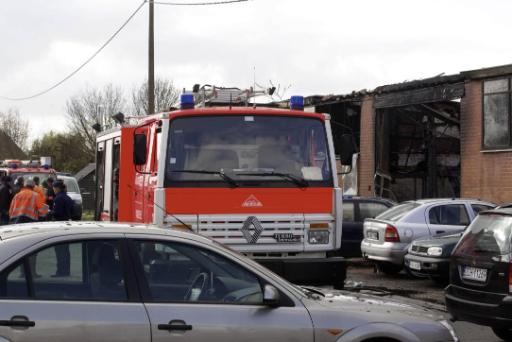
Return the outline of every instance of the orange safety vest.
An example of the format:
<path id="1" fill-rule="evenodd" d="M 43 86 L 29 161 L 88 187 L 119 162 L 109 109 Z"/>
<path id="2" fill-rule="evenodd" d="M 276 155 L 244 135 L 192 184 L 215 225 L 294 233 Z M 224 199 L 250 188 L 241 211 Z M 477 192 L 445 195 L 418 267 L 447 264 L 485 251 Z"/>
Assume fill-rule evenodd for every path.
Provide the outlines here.
<path id="1" fill-rule="evenodd" d="M 46 204 L 39 202 L 39 195 L 34 191 L 29 188 L 23 188 L 19 193 L 15 195 L 11 203 L 9 213 L 10 219 L 17 218 L 23 216 L 27 217 L 33 220 L 37 220 L 42 217 L 48 214 L 48 207 Z"/>
<path id="2" fill-rule="evenodd" d="M 44 204 L 46 202 L 45 193 L 42 187 L 36 185 L 35 187 L 34 185 L 34 190 L 38 195 L 38 200 L 40 204 Z"/>

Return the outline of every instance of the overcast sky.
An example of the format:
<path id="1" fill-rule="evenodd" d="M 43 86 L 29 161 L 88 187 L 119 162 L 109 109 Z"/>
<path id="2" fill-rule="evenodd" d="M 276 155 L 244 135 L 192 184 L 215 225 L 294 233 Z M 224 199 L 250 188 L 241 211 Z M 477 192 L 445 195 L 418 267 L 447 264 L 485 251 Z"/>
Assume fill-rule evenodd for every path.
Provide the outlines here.
<path id="1" fill-rule="evenodd" d="M 512 46 L 509 35 L 512 30 L 512 1 L 505 1 L 405 0 L 401 1 L 365 0 L 352 1 L 332 0 L 254 0 L 247 2 L 218 6 L 175 6 L 155 5 L 155 63 L 157 76 L 172 79 L 177 87 L 190 89 L 194 83 L 244 88 L 252 85 L 254 73 L 259 84 L 269 85 L 269 81 L 292 86 L 285 95 L 340 94 L 386 84 L 479 68 L 512 63 Z M 3 47 L 0 56 L 0 96 L 20 97 L 32 95 L 59 81 L 91 55 L 122 23 L 142 1 L 136 0 L 27 0 L 23 1 L 3 1 L 0 13 L 0 29 Z M 147 78 L 147 35 L 148 9 L 146 5 L 108 47 L 74 77 L 50 93 L 31 100 L 17 102 L 0 100 L 0 112 L 12 107 L 21 110 L 23 118 L 30 120 L 31 138 L 38 137 L 50 130 L 63 130 L 67 127 L 65 108 L 67 99 L 89 87 L 102 87 L 109 82 L 120 86 L 127 92 Z"/>

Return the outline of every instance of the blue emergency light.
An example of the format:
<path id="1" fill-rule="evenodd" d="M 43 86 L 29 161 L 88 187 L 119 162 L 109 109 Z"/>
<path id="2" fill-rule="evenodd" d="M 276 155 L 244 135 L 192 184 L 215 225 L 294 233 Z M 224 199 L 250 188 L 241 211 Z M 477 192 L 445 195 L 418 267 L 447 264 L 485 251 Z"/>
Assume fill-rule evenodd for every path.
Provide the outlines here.
<path id="1" fill-rule="evenodd" d="M 194 95 L 192 94 L 182 94 L 180 97 L 180 108 L 183 109 L 193 109 L 195 104 L 194 101 Z"/>
<path id="2" fill-rule="evenodd" d="M 290 109 L 295 110 L 304 110 L 304 97 L 302 96 L 291 96 L 290 101 Z"/>

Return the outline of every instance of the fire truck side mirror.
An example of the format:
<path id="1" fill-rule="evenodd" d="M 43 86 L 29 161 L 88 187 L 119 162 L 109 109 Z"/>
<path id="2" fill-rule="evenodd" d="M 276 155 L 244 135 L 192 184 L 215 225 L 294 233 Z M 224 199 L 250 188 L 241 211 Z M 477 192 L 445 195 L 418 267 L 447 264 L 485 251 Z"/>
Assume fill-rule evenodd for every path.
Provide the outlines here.
<path id="1" fill-rule="evenodd" d="M 356 146 L 354 141 L 354 137 L 350 134 L 345 134 L 343 135 L 342 135 L 339 141 L 338 151 L 340 152 L 340 161 L 341 165 L 347 166 L 351 166 L 352 164 L 352 158 L 354 153 L 356 153 Z"/>
<path id="2" fill-rule="evenodd" d="M 133 163 L 136 165 L 142 165 L 146 164 L 147 154 L 147 139 L 145 134 L 141 133 L 142 134 L 135 134 L 134 136 L 133 157 Z"/>

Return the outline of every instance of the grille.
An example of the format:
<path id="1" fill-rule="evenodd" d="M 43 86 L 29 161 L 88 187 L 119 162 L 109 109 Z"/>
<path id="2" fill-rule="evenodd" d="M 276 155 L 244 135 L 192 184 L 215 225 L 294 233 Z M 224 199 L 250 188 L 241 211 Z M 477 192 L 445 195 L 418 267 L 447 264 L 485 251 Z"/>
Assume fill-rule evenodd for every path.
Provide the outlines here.
<path id="1" fill-rule="evenodd" d="M 277 240 L 273 237 L 275 233 L 289 233 L 299 237 L 296 244 L 302 244 L 304 240 L 304 221 L 303 217 L 298 215 L 293 217 L 273 216 L 265 216 L 261 215 L 256 217 L 259 223 L 254 224 L 250 222 L 247 226 L 247 230 L 251 237 L 256 235 L 260 228 L 259 236 L 254 243 L 259 244 L 278 244 Z M 221 243 L 228 244 L 247 244 L 248 242 L 242 230 L 245 222 L 249 216 L 232 217 L 228 218 L 211 217 L 199 216 L 199 224 L 198 233 L 209 237 Z"/>
<path id="2" fill-rule="evenodd" d="M 422 246 L 413 245 L 411 249 L 413 253 L 414 251 L 415 253 L 413 254 L 416 254 L 427 255 L 428 247 Z"/>

